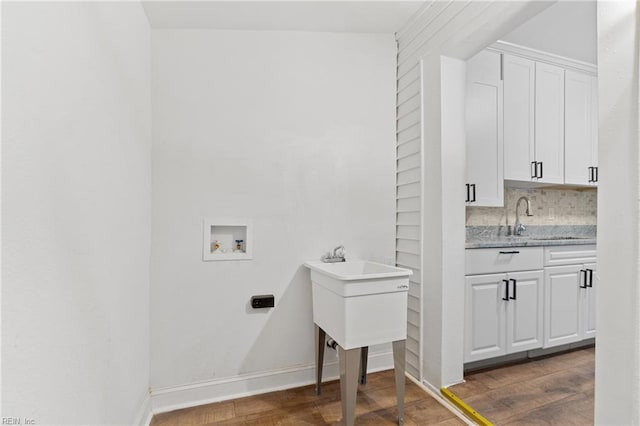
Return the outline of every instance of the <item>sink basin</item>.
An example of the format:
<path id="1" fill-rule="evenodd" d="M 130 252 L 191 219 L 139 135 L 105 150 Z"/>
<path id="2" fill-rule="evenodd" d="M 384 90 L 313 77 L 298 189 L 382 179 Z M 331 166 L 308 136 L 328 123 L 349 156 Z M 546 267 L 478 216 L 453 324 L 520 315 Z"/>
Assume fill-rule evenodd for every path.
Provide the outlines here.
<path id="1" fill-rule="evenodd" d="M 349 281 L 378 278 L 402 277 L 403 276 L 407 277 L 411 275 L 412 271 L 405 269 L 369 261 L 356 260 L 347 262 L 331 263 L 326 263 L 319 261 L 307 261 L 304 265 L 312 270 L 332 277 L 340 280 Z"/>
<path id="2" fill-rule="evenodd" d="M 344 349 L 349 349 L 406 339 L 407 295 L 411 270 L 367 261 L 354 260 L 340 263 L 325 263 L 318 261 L 310 261 L 303 264 L 309 268 L 312 286 L 313 320 Z"/>

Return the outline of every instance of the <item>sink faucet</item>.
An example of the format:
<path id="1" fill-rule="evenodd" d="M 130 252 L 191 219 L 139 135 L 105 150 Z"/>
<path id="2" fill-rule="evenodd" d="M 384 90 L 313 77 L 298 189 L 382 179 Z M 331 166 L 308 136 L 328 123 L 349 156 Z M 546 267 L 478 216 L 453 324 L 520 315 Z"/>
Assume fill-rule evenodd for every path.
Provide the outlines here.
<path id="1" fill-rule="evenodd" d="M 530 201 L 526 196 L 521 196 L 518 200 L 516 204 L 516 210 L 515 208 L 516 215 L 516 219 L 514 227 L 514 235 L 519 236 L 526 230 L 525 226 L 520 222 L 519 211 L 519 206 L 523 199 L 526 203 L 526 216 L 532 216 L 534 215 L 530 212 L 531 208 Z"/>
<path id="2" fill-rule="evenodd" d="M 343 245 L 335 247 L 332 251 L 325 254 L 321 257 L 322 262 L 328 263 L 343 262 L 347 261 L 345 260 L 346 251 Z"/>

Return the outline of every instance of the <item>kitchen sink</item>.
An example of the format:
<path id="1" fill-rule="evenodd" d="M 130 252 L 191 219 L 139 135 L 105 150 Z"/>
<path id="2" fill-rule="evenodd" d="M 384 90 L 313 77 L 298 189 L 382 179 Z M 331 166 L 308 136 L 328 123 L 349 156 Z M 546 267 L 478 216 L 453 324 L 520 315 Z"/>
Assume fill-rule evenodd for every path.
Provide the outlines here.
<path id="1" fill-rule="evenodd" d="M 550 240 L 548 241 L 555 240 L 571 240 L 590 239 L 594 237 L 587 237 L 567 236 L 552 236 L 550 237 L 527 237 L 528 239 L 533 240 L 540 240 L 545 241 Z"/>

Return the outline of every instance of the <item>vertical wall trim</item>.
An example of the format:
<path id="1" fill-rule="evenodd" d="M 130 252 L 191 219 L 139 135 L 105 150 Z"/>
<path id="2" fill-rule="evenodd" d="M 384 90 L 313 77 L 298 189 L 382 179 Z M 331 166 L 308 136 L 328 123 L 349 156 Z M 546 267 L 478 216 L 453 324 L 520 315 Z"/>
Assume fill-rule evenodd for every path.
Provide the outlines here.
<path id="1" fill-rule="evenodd" d="M 422 344 L 420 347 L 420 355 L 419 359 L 420 365 L 420 381 L 424 376 L 424 352 Z M 422 78 L 424 74 L 423 72 L 424 64 L 422 60 L 419 61 L 420 83 L 420 93 L 424 93 L 424 82 Z M 425 152 L 424 139 L 424 127 L 423 122 L 421 122 L 420 129 L 420 140 L 421 152 Z M 421 179 L 424 183 L 425 175 L 424 171 L 425 169 L 425 160 L 423 155 L 421 158 Z M 425 225 L 425 215 L 421 213 L 420 234 L 421 235 Z M 421 118 L 424 110 L 424 97 L 420 95 L 420 104 Z M 420 321 L 421 325 L 424 324 L 425 319 L 424 310 L 421 308 L 420 317 Z M 421 306 L 424 299 L 424 286 L 421 286 L 420 291 L 420 296 Z M 420 244 L 420 252 L 424 253 L 425 248 L 424 245 L 424 241 L 421 237 Z M 421 205 L 420 207 L 422 213 L 425 209 L 424 200 L 424 196 L 421 201 Z M 423 272 L 423 268 L 420 268 L 421 282 L 424 282 Z M 420 329 L 421 332 L 420 337 L 423 333 L 422 325 Z M 423 259 L 421 259 L 421 265 L 424 264 Z"/>
<path id="2" fill-rule="evenodd" d="M 422 137 L 421 120 L 422 108 L 420 66 L 416 58 L 412 68 L 401 77 L 397 68 L 397 82 L 396 163 L 397 167 L 396 180 L 396 262 L 398 266 L 410 268 L 414 273 L 411 278 L 411 289 L 409 293 L 407 344 L 407 373 L 421 381 L 423 360 L 421 340 L 423 319 L 421 306 L 422 294 L 422 258 L 421 237 L 423 216 L 419 213 L 423 210 L 422 199 Z M 401 53 L 401 45 L 398 39 L 398 61 Z"/>

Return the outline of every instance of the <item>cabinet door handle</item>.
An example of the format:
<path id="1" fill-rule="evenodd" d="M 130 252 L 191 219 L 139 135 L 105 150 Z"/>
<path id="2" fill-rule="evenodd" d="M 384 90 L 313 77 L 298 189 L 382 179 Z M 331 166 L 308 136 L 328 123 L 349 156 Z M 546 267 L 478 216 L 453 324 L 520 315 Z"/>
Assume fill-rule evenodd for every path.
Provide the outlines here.
<path id="1" fill-rule="evenodd" d="M 503 280 L 502 280 L 505 285 L 504 284 L 505 290 L 505 295 L 502 299 L 502 300 L 507 301 L 509 300 L 509 280 L 505 279 Z"/>
<path id="2" fill-rule="evenodd" d="M 539 165 L 539 175 L 538 175 L 537 171 L 538 169 L 536 165 L 536 177 L 539 178 L 543 178 L 543 162 L 538 162 L 537 165 Z"/>
<path id="3" fill-rule="evenodd" d="M 598 167 L 594 167 L 595 176 L 594 181 L 594 182 L 598 182 L 599 177 L 598 176 L 598 169 L 599 169 Z"/>
<path id="4" fill-rule="evenodd" d="M 470 200 L 470 184 L 467 183 L 466 186 L 466 198 L 465 202 L 469 202 Z"/>
<path id="5" fill-rule="evenodd" d="M 514 279 L 510 279 L 513 285 L 513 295 L 509 298 L 515 301 L 517 297 L 516 294 L 516 280 Z"/>
<path id="6" fill-rule="evenodd" d="M 476 184 L 471 184 L 472 190 L 472 197 L 471 202 L 476 202 Z"/>
<path id="7" fill-rule="evenodd" d="M 586 283 L 586 286 L 590 288 L 594 287 L 593 286 L 593 270 L 591 269 L 586 269 L 586 271 L 584 272 L 588 272 L 589 276 L 588 283 Z M 586 274 L 585 273 L 585 278 L 586 278 Z"/>
<path id="8" fill-rule="evenodd" d="M 580 282 L 579 287 L 582 288 L 587 288 L 586 280 L 587 276 L 587 271 L 582 269 L 580 271 Z"/>
<path id="9" fill-rule="evenodd" d="M 531 178 L 537 178 L 537 162 L 533 161 L 532 163 L 531 161 Z"/>
<path id="10" fill-rule="evenodd" d="M 594 182 L 594 167 L 588 167 L 589 173 L 589 177 L 588 181 L 589 183 Z"/>
<path id="11" fill-rule="evenodd" d="M 499 251 L 499 254 L 519 254 L 520 252 L 516 250 L 512 250 L 514 251 Z"/>

